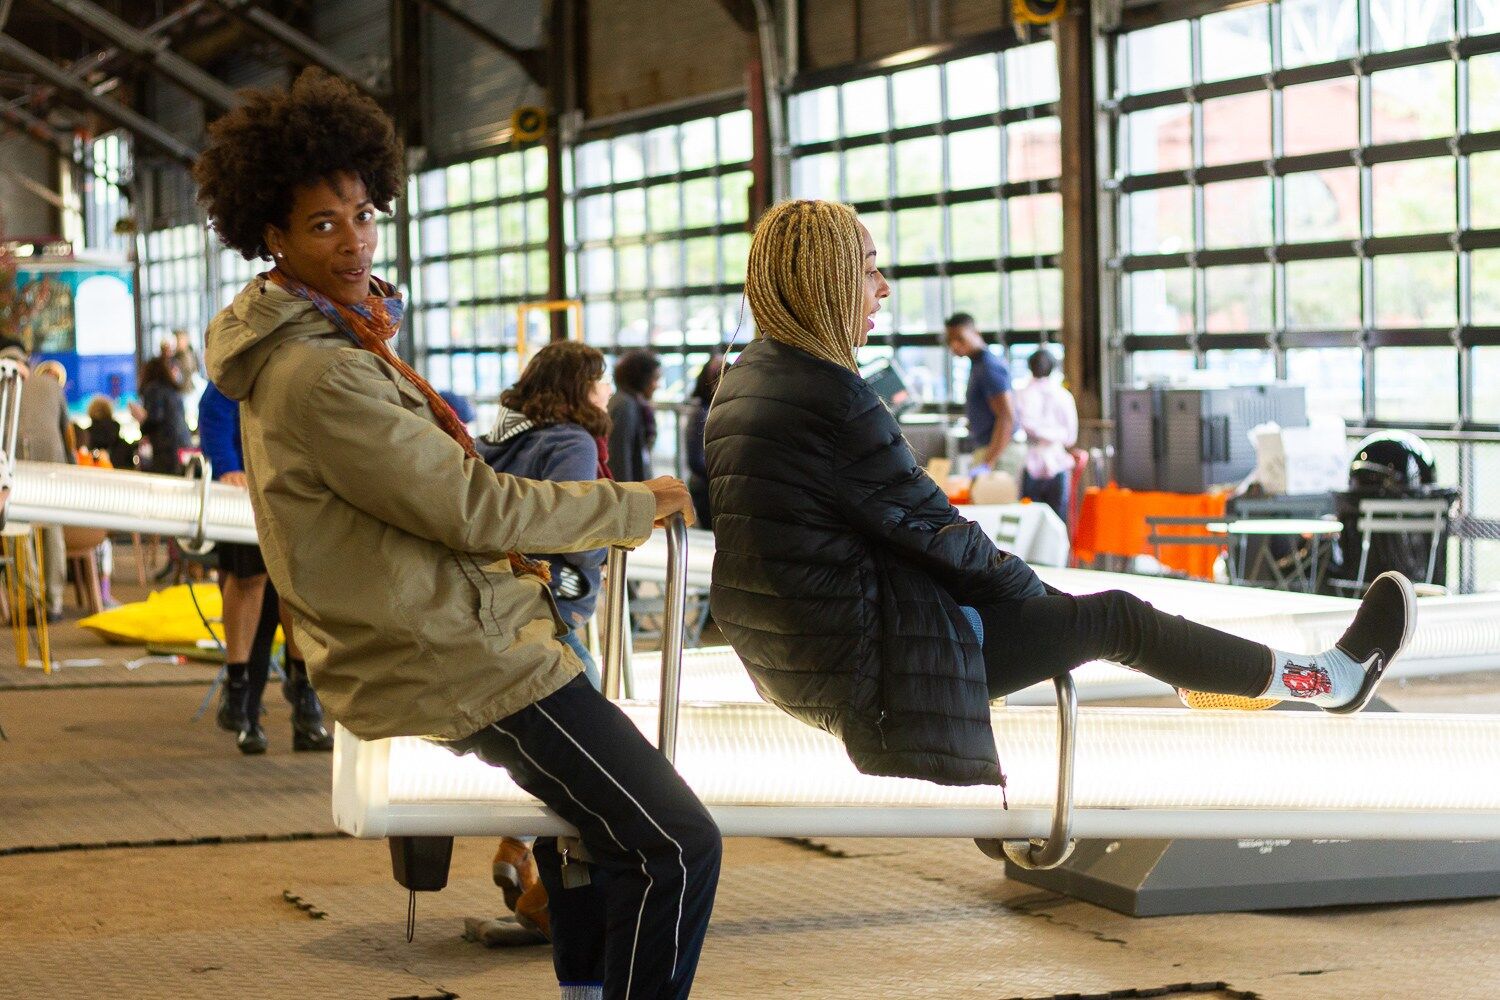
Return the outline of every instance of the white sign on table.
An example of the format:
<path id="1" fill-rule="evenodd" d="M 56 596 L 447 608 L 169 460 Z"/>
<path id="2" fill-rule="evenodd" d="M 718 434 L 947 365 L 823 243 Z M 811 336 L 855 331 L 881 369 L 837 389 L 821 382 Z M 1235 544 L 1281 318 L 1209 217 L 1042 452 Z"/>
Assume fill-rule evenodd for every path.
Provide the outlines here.
<path id="1" fill-rule="evenodd" d="M 1067 527 L 1051 508 L 1042 503 L 1015 503 L 994 505 L 960 505 L 956 508 L 962 516 L 980 525 L 1001 548 L 1034 565 L 1065 567 L 1071 557 Z M 1009 525 L 1001 531 L 1004 522 L 1014 523 L 1014 539 Z"/>

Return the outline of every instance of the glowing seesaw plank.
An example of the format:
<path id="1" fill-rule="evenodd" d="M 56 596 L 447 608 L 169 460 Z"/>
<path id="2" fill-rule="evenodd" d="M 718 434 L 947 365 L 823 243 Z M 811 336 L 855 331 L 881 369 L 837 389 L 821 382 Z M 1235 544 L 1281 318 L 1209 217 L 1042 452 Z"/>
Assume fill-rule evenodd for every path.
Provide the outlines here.
<path id="1" fill-rule="evenodd" d="M 626 577 L 632 581 L 665 583 L 667 575 L 668 547 L 664 535 L 659 532 L 631 552 L 626 565 Z M 710 586 L 714 553 L 713 535 L 706 530 L 687 529 L 687 586 L 705 590 Z"/>
<path id="2" fill-rule="evenodd" d="M 1068 593 L 1082 595 L 1112 589 L 1129 591 L 1166 613 L 1179 614 L 1238 636 L 1294 652 L 1316 652 L 1331 646 L 1347 627 L 1359 602 L 1352 599 L 1210 583 L 1086 570 L 1036 567 L 1042 580 Z M 1392 677 L 1428 676 L 1500 668 L 1500 594 L 1422 598 L 1422 616 L 1411 646 L 1390 671 Z M 1097 660 L 1074 671 L 1080 700 L 1087 701 L 1171 695 L 1171 687 L 1144 674 Z M 707 679 L 686 661 L 684 667 L 685 696 L 719 701 L 758 700 L 747 680 L 740 684 L 722 671 Z M 626 575 L 634 581 L 665 581 L 667 546 L 659 534 L 631 553 Z M 687 561 L 689 586 L 708 587 L 712 567 L 713 537 L 708 532 L 690 531 Z M 1052 685 L 1044 682 L 1008 697 L 1011 705 L 1043 705 L 1053 703 Z M 648 691 L 657 684 L 650 664 L 633 663 L 636 690 Z"/>
<path id="3" fill-rule="evenodd" d="M 242 488 L 172 476 L 53 463 L 22 461 L 15 463 L 11 492 L 5 507 L 5 520 L 97 528 L 176 537 L 194 537 L 201 523 L 206 540 L 256 544 L 257 538 L 248 493 Z"/>
<path id="4" fill-rule="evenodd" d="M 1060 715 L 1045 709 L 999 709 L 992 716 L 997 751 L 1010 776 L 1010 810 L 995 786 L 952 788 L 921 781 L 860 776 L 837 741 L 764 704 L 682 704 L 679 695 L 686 536 L 680 521 L 668 525 L 669 566 L 659 706 L 634 701 L 621 707 L 643 733 L 657 728 L 658 745 L 709 808 L 725 835 L 876 835 L 972 837 L 987 843 L 1006 840 L 1005 853 L 1038 849 L 1022 839 L 1048 835 L 1034 863 L 1043 868 L 1067 854 L 1049 850 L 1073 837 L 1261 837 L 1395 839 L 1500 839 L 1500 717 L 1195 713 L 1178 710 L 1091 709 L 1072 712 L 1070 684 L 1059 681 Z M 364 743 L 340 729 L 334 751 L 334 820 L 341 830 L 359 836 L 539 835 L 571 832 L 564 823 L 517 787 L 505 772 L 413 737 Z M 606 643 L 604 690 L 616 686 L 621 650 Z M 621 635 L 623 587 L 607 594 L 606 613 Z M 611 552 L 612 578 L 624 579 L 623 551 Z"/>
<path id="5" fill-rule="evenodd" d="M 1351 718 L 1293 713 L 1196 713 L 1172 709 L 1081 709 L 1077 731 L 1073 832 L 1075 837 L 1269 837 L 1367 839 L 1500 839 L 1500 717 L 1367 714 Z M 997 709 L 994 716 L 997 749 L 1009 778 L 1009 811 L 1003 810 L 998 787 L 952 788 L 916 780 L 870 777 L 857 773 L 838 742 L 766 705 L 684 705 L 679 719 L 676 766 L 729 836 L 866 836 L 1024 838 L 1048 833 L 1057 769 L 1057 718 L 1054 709 Z M 513 784 L 506 772 L 416 738 L 363 742 L 340 728 L 335 748 L 333 802 L 337 828 L 361 838 L 400 835 L 540 835 L 572 832 L 563 822 Z M 656 706 L 627 702 L 621 707 L 644 733 L 655 731 Z"/>

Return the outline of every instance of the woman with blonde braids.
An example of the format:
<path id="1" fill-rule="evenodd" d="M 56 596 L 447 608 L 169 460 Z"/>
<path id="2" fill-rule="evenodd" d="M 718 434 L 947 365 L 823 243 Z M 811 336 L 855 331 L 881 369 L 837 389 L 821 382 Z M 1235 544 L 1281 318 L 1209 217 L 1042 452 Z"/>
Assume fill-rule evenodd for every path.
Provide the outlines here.
<path id="1" fill-rule="evenodd" d="M 420 735 L 509 771 L 514 780 L 578 829 L 593 875 L 562 885 L 560 855 L 552 841 L 539 841 L 534 854 L 549 895 L 554 962 L 564 1000 L 684 998 L 689 993 L 715 893 L 721 845 L 713 820 L 673 768 L 624 715 L 584 680 L 579 658 L 562 640 L 570 630 L 546 587 L 547 568 L 522 552 L 571 553 L 644 541 L 658 520 L 693 508 L 685 484 L 666 478 L 641 484 L 540 482 L 497 473 L 485 464 L 452 408 L 388 346 L 400 326 L 402 299 L 394 287 L 370 273 L 377 242 L 376 218 L 404 188 L 404 155 L 388 116 L 349 84 L 309 69 L 288 90 L 243 91 L 240 104 L 209 126 L 209 142 L 193 173 L 220 241 L 246 257 L 272 260 L 210 324 L 205 346 L 210 375 L 225 396 L 240 401 L 245 472 L 267 571 L 291 614 L 312 681 L 329 714 L 360 738 Z"/>
<path id="2" fill-rule="evenodd" d="M 888 293 L 870 234 L 847 205 L 801 200 L 774 206 L 755 229 L 745 288 L 759 335 L 722 377 L 707 423 L 707 456 L 717 544 L 711 598 L 713 615 L 765 697 L 795 716 L 842 739 L 855 765 L 865 773 L 921 778 L 947 784 L 1004 784 L 990 727 L 989 701 L 1096 659 L 1114 660 L 1183 688 L 1254 698 L 1307 700 L 1334 713 L 1358 712 L 1414 629 L 1415 603 L 1410 584 L 1396 573 L 1377 578 L 1340 643 L 1318 655 L 1290 655 L 1162 612 L 1121 590 L 1074 598 L 1047 587 L 1023 561 L 996 548 L 979 527 L 963 518 L 916 463 L 894 418 L 858 373 L 856 358 Z"/>

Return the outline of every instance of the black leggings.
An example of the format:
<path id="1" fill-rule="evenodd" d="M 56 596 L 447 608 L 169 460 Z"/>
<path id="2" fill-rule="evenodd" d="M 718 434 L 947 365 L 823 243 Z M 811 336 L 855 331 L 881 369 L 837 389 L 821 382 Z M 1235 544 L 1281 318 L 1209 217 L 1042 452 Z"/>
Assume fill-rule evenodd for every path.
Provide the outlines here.
<path id="1" fill-rule="evenodd" d="M 253 722 L 258 720 L 265 688 L 267 684 L 275 632 L 280 623 L 278 594 L 267 579 L 259 620 L 247 663 L 247 717 Z"/>
<path id="2" fill-rule="evenodd" d="M 1054 678 L 1082 664 L 1101 659 L 1129 666 L 1171 685 L 1206 692 L 1256 697 L 1264 692 L 1270 680 L 1271 656 L 1268 647 L 1159 611 L 1133 594 L 1115 590 L 1076 598 L 1048 589 L 1044 594 L 977 608 L 984 629 L 983 646 L 990 697 L 996 698 Z"/>

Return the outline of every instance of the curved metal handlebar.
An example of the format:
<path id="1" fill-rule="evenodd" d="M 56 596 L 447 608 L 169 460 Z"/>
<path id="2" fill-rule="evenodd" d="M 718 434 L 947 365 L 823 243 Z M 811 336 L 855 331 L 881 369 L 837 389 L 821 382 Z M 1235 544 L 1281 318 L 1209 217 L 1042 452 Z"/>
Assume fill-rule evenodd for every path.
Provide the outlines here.
<path id="1" fill-rule="evenodd" d="M 610 701 L 619 700 L 621 692 L 621 678 L 623 669 L 626 623 L 625 601 L 626 595 L 625 574 L 627 549 L 612 546 L 607 555 L 606 568 L 606 590 L 602 642 L 603 664 L 601 676 L 602 692 Z"/>
<path id="2" fill-rule="evenodd" d="M 206 524 L 208 493 L 212 478 L 212 466 L 207 456 L 201 452 L 194 452 L 189 457 L 184 470 L 184 475 L 191 479 L 195 469 L 199 470 L 200 479 L 197 514 L 194 535 L 190 538 L 178 540 L 184 550 L 194 555 L 203 555 L 212 550 L 215 543 L 206 539 Z"/>
<path id="3" fill-rule="evenodd" d="M 1077 705 L 1075 685 L 1069 673 L 1054 679 L 1059 712 L 1058 733 L 1059 760 L 1056 798 L 1049 835 L 1044 839 L 1034 838 L 1027 840 L 976 840 L 976 845 L 987 855 L 997 860 L 1008 860 L 1024 869 L 1037 870 L 1054 868 L 1062 864 L 1071 854 L 1075 846 L 1071 832 L 1073 801 L 1073 777 L 1076 745 Z"/>
<path id="4" fill-rule="evenodd" d="M 659 701 L 658 748 L 669 761 L 674 761 L 679 706 L 681 667 L 685 633 L 687 550 L 687 529 L 684 517 L 676 513 L 666 523 L 668 553 L 662 648 L 661 687 Z M 616 547 L 610 550 L 607 561 L 608 586 L 605 611 L 604 662 L 602 673 L 603 694 L 612 700 L 619 699 L 628 628 L 625 610 L 625 577 L 626 549 Z"/>
<path id="5" fill-rule="evenodd" d="M 661 688 L 659 702 L 659 734 L 658 747 L 670 762 L 674 762 L 680 695 L 681 668 L 685 634 L 687 551 L 687 529 L 685 519 L 680 513 L 669 518 L 666 526 L 668 553 L 662 648 Z"/>
<path id="6" fill-rule="evenodd" d="M 15 465 L 18 455 L 20 402 L 24 384 L 20 367 L 14 360 L 0 360 L 0 491 L 8 491 L 12 484 Z M 0 499 L 0 524 L 3 524 L 4 501 Z"/>

